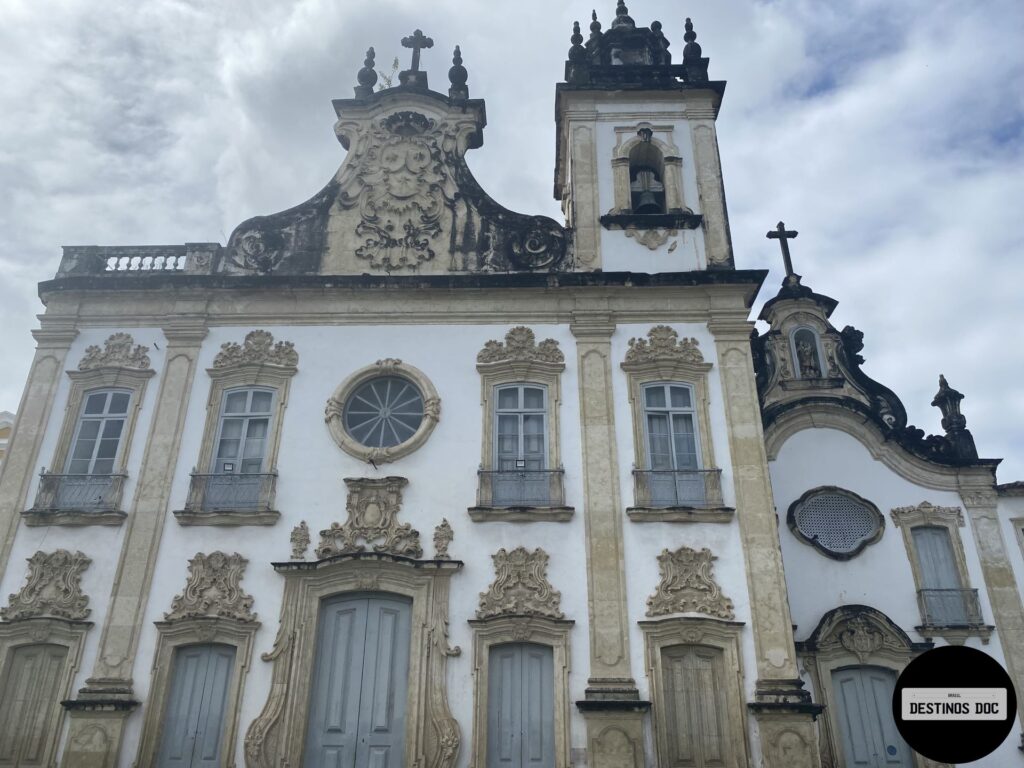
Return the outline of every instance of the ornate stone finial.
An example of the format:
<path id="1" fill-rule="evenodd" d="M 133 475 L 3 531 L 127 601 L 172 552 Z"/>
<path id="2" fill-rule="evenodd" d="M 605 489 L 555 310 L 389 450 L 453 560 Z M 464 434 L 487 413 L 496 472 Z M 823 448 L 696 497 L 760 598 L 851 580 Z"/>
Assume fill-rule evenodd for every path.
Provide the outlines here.
<path id="1" fill-rule="evenodd" d="M 684 546 L 673 552 L 666 549 L 658 556 L 661 579 L 656 592 L 647 601 L 647 615 L 653 617 L 673 613 L 697 612 L 724 619 L 734 619 L 733 602 L 723 595 L 712 574 L 712 562 L 716 559 L 708 548 L 704 548 L 698 551 Z"/>
<path id="2" fill-rule="evenodd" d="M 255 330 L 247 334 L 242 345 L 232 342 L 223 344 L 213 363 L 215 369 L 251 364 L 265 364 L 289 367 L 295 367 L 298 362 L 298 355 L 292 342 L 282 341 L 275 343 L 273 335 L 265 330 Z"/>
<path id="3" fill-rule="evenodd" d="M 624 0 L 618 0 L 616 10 L 616 17 L 611 26 L 612 30 L 622 27 L 631 28 L 635 28 L 635 22 L 628 14 L 628 9 L 625 4 Z"/>
<path id="4" fill-rule="evenodd" d="M 953 447 L 956 456 L 961 459 L 977 459 L 978 455 L 972 434 L 966 428 L 966 419 L 960 411 L 960 402 L 964 396 L 959 392 L 949 386 L 944 376 L 940 374 L 939 379 L 939 389 L 932 401 L 931 405 L 939 408 L 942 414 L 941 425 Z"/>
<path id="5" fill-rule="evenodd" d="M 524 326 L 513 327 L 506 335 L 504 343 L 494 340 L 488 341 L 477 357 L 478 364 L 513 362 L 529 362 L 536 361 L 555 364 L 564 364 L 564 356 L 556 340 L 548 339 L 536 344 L 534 331 Z"/>
<path id="6" fill-rule="evenodd" d="M 435 529 L 433 537 L 434 549 L 435 550 L 434 559 L 439 560 L 446 560 L 450 559 L 448 551 L 449 546 L 454 537 L 453 531 L 447 519 L 443 518 L 441 522 Z"/>
<path id="7" fill-rule="evenodd" d="M 346 478 L 345 482 L 349 489 L 346 509 L 348 517 L 344 524 L 332 523 L 331 527 L 320 532 L 321 540 L 316 552 L 318 557 L 323 558 L 366 551 L 368 545 L 376 552 L 420 559 L 422 555 L 418 531 L 412 529 L 410 523 L 398 524 L 397 517 L 401 504 L 401 490 L 409 481 L 401 477 L 370 478 Z"/>
<path id="8" fill-rule="evenodd" d="M 546 570 L 549 557 L 543 549 L 538 548 L 531 553 L 522 546 L 508 552 L 503 548 L 492 556 L 495 568 L 495 579 L 486 593 L 480 593 L 480 606 L 476 613 L 478 620 L 503 615 L 535 615 L 558 619 L 565 618 L 560 609 L 560 593 L 553 588 L 547 579 Z"/>
<path id="9" fill-rule="evenodd" d="M 354 89 L 356 98 L 364 98 L 371 95 L 378 76 L 375 70 L 375 52 L 373 46 L 367 50 L 363 68 L 358 71 L 357 78 L 359 85 Z"/>
<path id="10" fill-rule="evenodd" d="M 683 63 L 700 61 L 702 54 L 702 50 L 700 44 L 696 42 L 697 35 L 694 31 L 692 22 L 690 18 L 686 18 L 684 38 L 686 44 L 683 51 Z"/>
<path id="11" fill-rule="evenodd" d="M 434 43 L 431 38 L 424 36 L 421 30 L 416 29 L 412 35 L 401 39 L 401 43 L 403 47 L 409 48 L 413 50 L 411 68 L 399 73 L 400 85 L 419 88 L 427 88 L 427 73 L 420 70 L 420 50 L 432 48 Z"/>
<path id="12" fill-rule="evenodd" d="M 586 49 L 582 46 L 583 38 L 580 29 L 580 25 L 578 21 L 574 21 L 573 26 L 573 32 L 570 38 L 572 45 L 568 53 L 568 59 L 572 62 L 582 62 L 586 57 Z"/>
<path id="13" fill-rule="evenodd" d="M 463 65 L 463 60 L 461 54 L 460 46 L 456 45 L 454 49 L 452 61 L 453 65 L 449 70 L 448 75 L 451 86 L 449 90 L 449 97 L 455 99 L 455 98 L 464 99 L 468 98 L 468 88 L 466 84 L 468 79 L 468 73 L 466 69 Z"/>
<path id="14" fill-rule="evenodd" d="M 592 20 L 590 26 L 590 40 L 597 40 L 602 36 L 601 25 L 596 14 L 596 10 L 592 10 Z"/>
<path id="15" fill-rule="evenodd" d="M 659 325 L 650 329 L 647 339 L 631 338 L 628 343 L 629 348 L 623 365 L 653 362 L 679 362 L 695 364 L 703 363 L 704 359 L 695 338 L 685 338 L 679 341 L 677 332 L 669 326 Z"/>
<path id="16" fill-rule="evenodd" d="M 239 585 L 249 560 L 236 553 L 230 555 L 217 551 L 209 554 L 198 553 L 189 562 L 187 583 L 183 592 L 172 600 L 171 610 L 165 614 L 165 620 L 171 621 L 192 618 L 226 618 L 246 622 L 254 622 L 258 618 L 251 610 L 254 598 L 243 591 Z"/>
<path id="17" fill-rule="evenodd" d="M 80 551 L 72 553 L 66 550 L 59 549 L 51 553 L 38 551 L 27 560 L 29 567 L 26 583 L 18 593 L 9 595 L 9 606 L 0 610 L 0 619 L 11 621 L 39 617 L 54 617 L 70 620 L 84 620 L 89 614 L 88 597 L 81 592 L 81 574 L 92 561 Z"/>
<path id="18" fill-rule="evenodd" d="M 149 369 L 148 347 L 134 344 L 134 340 L 129 333 L 115 333 L 106 340 L 102 349 L 96 345 L 88 346 L 78 366 L 80 371 L 84 371 L 104 367 L 113 367 L 143 370 Z"/>
<path id="19" fill-rule="evenodd" d="M 298 525 L 294 527 L 290 535 L 291 551 L 291 556 L 293 560 L 305 560 L 306 552 L 311 540 L 308 526 L 305 521 L 301 521 Z"/>

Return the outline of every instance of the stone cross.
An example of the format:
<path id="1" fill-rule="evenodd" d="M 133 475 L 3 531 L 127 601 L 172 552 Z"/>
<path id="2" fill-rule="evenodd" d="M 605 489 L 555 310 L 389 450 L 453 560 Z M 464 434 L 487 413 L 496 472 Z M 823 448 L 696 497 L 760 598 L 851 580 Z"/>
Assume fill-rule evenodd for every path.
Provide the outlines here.
<path id="1" fill-rule="evenodd" d="M 794 230 L 786 230 L 784 223 L 780 221 L 777 225 L 776 229 L 767 233 L 766 237 L 770 239 L 779 239 L 782 251 L 787 278 L 793 275 L 793 270 L 790 252 L 789 250 L 788 239 L 797 238 L 798 232 Z"/>
<path id="2" fill-rule="evenodd" d="M 428 49 L 433 47 L 433 39 L 424 36 L 421 30 L 416 29 L 412 36 L 406 37 L 401 40 L 402 46 L 413 50 L 411 71 L 415 72 L 419 71 L 420 57 L 420 53 L 421 49 Z"/>

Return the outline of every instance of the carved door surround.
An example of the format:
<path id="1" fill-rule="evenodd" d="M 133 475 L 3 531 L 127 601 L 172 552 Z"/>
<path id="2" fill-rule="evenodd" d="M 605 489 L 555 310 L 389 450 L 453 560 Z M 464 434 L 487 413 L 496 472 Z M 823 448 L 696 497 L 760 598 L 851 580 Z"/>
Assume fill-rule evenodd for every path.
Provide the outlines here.
<path id="1" fill-rule="evenodd" d="M 306 733 L 320 603 L 323 599 L 346 592 L 381 592 L 404 596 L 412 600 L 409 685 L 406 709 L 405 765 L 453 768 L 461 742 L 460 729 L 447 704 L 446 659 L 462 652 L 448 645 L 448 602 L 451 576 L 462 568 L 463 562 L 452 560 L 419 560 L 406 556 L 364 551 L 340 554 L 316 561 L 274 563 L 272 567 L 286 579 L 279 630 L 272 650 L 260 658 L 273 664 L 271 690 L 264 708 L 250 726 L 245 739 L 246 764 L 253 768 L 301 764 Z"/>
<path id="2" fill-rule="evenodd" d="M 808 639 L 797 643 L 797 651 L 809 675 L 819 703 L 826 705 L 819 719 L 819 739 L 822 766 L 844 766 L 842 739 L 838 717 L 838 702 L 832 683 L 832 673 L 847 666 L 871 666 L 889 669 L 898 675 L 915 656 L 933 647 L 931 642 L 916 643 L 897 625 L 882 612 L 868 606 L 853 604 L 840 607 L 825 613 Z M 914 752 L 914 765 L 918 768 L 939 768 L 945 764 L 933 762 Z"/>

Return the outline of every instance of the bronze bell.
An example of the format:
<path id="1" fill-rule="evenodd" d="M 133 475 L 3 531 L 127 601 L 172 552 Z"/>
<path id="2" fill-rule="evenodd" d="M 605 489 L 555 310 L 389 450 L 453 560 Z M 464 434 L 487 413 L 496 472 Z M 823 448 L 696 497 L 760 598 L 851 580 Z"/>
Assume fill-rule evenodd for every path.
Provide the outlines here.
<path id="1" fill-rule="evenodd" d="M 658 201 L 655 193 L 650 190 L 640 191 L 636 198 L 633 208 L 633 214 L 658 214 L 663 212 L 662 207 Z"/>

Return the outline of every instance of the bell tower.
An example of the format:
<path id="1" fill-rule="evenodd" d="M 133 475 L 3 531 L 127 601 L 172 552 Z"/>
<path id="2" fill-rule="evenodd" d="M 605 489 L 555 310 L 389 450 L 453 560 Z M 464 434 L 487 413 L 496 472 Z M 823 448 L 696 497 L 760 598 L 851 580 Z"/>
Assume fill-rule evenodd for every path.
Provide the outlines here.
<path id="1" fill-rule="evenodd" d="M 669 41 L 659 20 L 640 28 L 631 17 L 623 0 L 619 0 L 614 19 L 606 31 L 594 11 L 586 43 L 578 22 L 574 24 L 564 81 L 556 86 L 557 140 L 554 197 L 561 201 L 568 225 L 574 230 L 576 266 L 582 270 L 657 272 L 734 269 L 715 125 L 726 82 L 708 80 L 709 59 L 703 57 L 691 21 L 686 18 L 682 62 L 673 64 Z"/>

